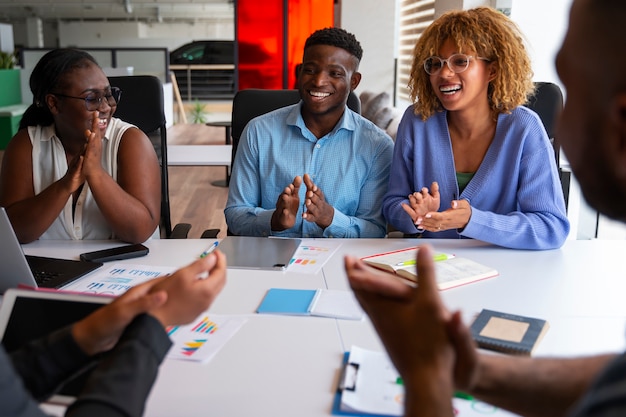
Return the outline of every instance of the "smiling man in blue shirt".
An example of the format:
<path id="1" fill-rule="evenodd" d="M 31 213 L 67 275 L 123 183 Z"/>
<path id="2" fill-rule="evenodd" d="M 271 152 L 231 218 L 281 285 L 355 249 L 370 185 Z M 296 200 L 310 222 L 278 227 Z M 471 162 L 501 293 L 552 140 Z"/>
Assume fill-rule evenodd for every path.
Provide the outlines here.
<path id="1" fill-rule="evenodd" d="M 299 237 L 385 237 L 386 224 L 382 214 L 382 198 L 386 191 L 392 154 L 393 142 L 388 135 L 369 121 L 351 110 L 346 105 L 349 94 L 358 86 L 361 78 L 358 68 L 362 53 L 361 46 L 353 35 L 339 28 L 329 28 L 315 31 L 305 42 L 303 60 L 298 79 L 301 102 L 255 118 L 244 129 L 234 163 L 225 215 L 229 231 L 235 235 Z"/>

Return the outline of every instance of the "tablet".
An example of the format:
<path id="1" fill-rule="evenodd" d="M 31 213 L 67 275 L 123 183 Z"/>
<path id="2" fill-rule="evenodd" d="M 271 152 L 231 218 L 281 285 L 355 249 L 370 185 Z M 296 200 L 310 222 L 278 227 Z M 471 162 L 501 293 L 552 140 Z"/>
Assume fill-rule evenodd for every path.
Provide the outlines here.
<path id="1" fill-rule="evenodd" d="M 47 291 L 24 289 L 10 289 L 5 292 L 0 305 L 0 339 L 6 351 L 10 352 L 19 348 L 29 341 L 42 337 L 49 333 L 79 320 L 103 305 L 113 301 L 112 297 L 54 291 Z M 83 372 L 65 383 L 54 397 L 47 401 L 56 403 L 67 404 L 72 402 L 83 387 L 89 372 Z"/>
<path id="2" fill-rule="evenodd" d="M 218 249 L 226 255 L 229 269 L 247 269 L 270 270 L 285 270 L 290 263 L 301 242 L 301 239 L 287 238 L 236 236 L 228 236 L 219 243 Z"/>

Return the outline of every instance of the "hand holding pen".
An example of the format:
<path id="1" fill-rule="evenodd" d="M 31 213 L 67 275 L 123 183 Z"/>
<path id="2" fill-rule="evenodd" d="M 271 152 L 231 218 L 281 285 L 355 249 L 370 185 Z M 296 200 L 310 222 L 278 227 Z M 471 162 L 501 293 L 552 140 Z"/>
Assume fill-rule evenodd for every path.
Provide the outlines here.
<path id="1" fill-rule="evenodd" d="M 203 252 L 199 257 L 201 259 L 205 258 L 210 254 L 218 247 L 219 243 L 218 241 L 215 241 L 212 245 Z M 205 271 L 198 275 L 199 280 L 200 279 L 204 279 L 208 278 L 209 274 L 209 271 Z"/>
<path id="2" fill-rule="evenodd" d="M 218 241 L 215 241 L 211 246 L 200 255 L 200 258 L 203 258 L 207 256 L 211 253 L 218 247 L 219 243 Z"/>

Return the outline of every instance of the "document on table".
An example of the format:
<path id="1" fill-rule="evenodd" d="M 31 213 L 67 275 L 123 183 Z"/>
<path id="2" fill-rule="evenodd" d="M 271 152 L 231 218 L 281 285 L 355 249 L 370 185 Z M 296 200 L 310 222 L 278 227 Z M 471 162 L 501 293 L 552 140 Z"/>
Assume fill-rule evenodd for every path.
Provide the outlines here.
<path id="1" fill-rule="evenodd" d="M 148 280 L 162 276 L 169 275 L 177 269 L 174 267 L 141 265 L 117 263 L 105 268 L 101 268 L 90 274 L 63 287 L 62 290 L 112 296 L 117 296 L 122 294 L 132 287 Z"/>
<path id="2" fill-rule="evenodd" d="M 182 326 L 171 326 L 166 329 L 174 345 L 170 348 L 167 358 L 174 359 L 192 361 L 205 363 L 211 360 L 228 341 L 243 325 L 247 321 L 247 317 L 243 316 L 225 315 L 218 315 L 204 313 L 189 324 Z"/>
<path id="3" fill-rule="evenodd" d="M 303 239 L 290 262 L 287 271 L 291 272 L 315 274 L 319 272 L 327 261 L 328 261 L 341 245 L 341 241 L 334 239 L 319 238 L 321 239 Z"/>

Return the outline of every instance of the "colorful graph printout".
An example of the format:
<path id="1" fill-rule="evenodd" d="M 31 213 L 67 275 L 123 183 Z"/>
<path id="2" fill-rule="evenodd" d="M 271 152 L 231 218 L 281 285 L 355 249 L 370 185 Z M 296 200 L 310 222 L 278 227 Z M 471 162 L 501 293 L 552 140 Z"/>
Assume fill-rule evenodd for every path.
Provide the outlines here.
<path id="1" fill-rule="evenodd" d="M 291 272 L 306 273 L 314 274 L 320 271 L 324 265 L 341 245 L 340 241 L 329 239 L 302 239 L 301 244 L 291 260 L 289 265 L 287 271 Z"/>
<path id="2" fill-rule="evenodd" d="M 188 360 L 205 363 L 211 360 L 228 341 L 241 327 L 248 319 L 244 316 L 208 315 L 205 313 L 189 324 L 184 326 L 174 326 L 166 329 L 173 343 L 173 345 L 168 354 L 168 358 L 173 359 Z"/>
<path id="3" fill-rule="evenodd" d="M 121 263 L 117 263 L 106 268 L 102 268 L 87 276 L 71 283 L 63 288 L 64 290 L 96 294 L 104 295 L 117 296 L 122 294 L 132 287 L 139 284 L 154 278 L 171 274 L 177 268 L 171 267 L 127 264 Z"/>

